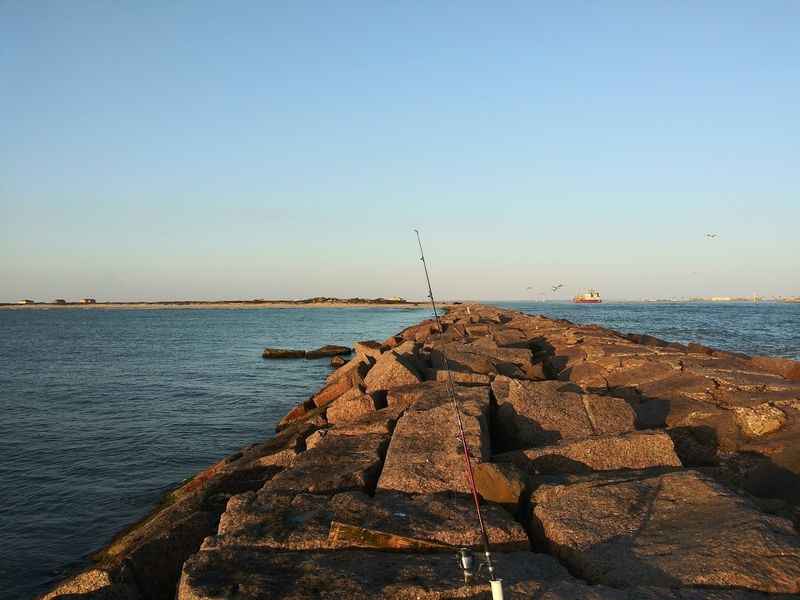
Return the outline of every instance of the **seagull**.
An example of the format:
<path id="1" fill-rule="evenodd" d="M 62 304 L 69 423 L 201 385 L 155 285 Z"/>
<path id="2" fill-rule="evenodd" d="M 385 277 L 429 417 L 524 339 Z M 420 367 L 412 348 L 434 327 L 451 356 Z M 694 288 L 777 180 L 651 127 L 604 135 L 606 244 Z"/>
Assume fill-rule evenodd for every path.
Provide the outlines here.
<path id="1" fill-rule="evenodd" d="M 552 287 L 552 291 L 555 292 L 562 287 L 563 287 L 563 284 L 558 284 Z"/>
<path id="2" fill-rule="evenodd" d="M 706 233 L 705 236 L 707 238 L 712 239 L 717 237 L 719 235 L 715 233 Z"/>

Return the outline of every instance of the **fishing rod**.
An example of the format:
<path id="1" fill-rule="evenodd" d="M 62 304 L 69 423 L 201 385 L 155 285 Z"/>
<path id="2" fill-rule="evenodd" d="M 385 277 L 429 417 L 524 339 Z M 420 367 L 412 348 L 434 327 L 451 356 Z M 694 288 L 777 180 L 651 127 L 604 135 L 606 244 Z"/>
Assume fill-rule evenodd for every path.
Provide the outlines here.
<path id="1" fill-rule="evenodd" d="M 470 458 L 471 454 L 464 430 L 461 412 L 458 402 L 446 352 L 446 345 L 442 344 L 441 351 L 445 370 L 447 375 L 446 382 L 447 392 L 456 415 L 461 443 L 464 456 L 466 475 L 475 506 L 485 558 L 485 562 L 488 569 L 493 600 L 503 600 L 502 580 L 497 578 L 490 550 L 490 544 L 482 514 L 479 497 L 475 484 L 473 470 Z M 420 259 L 423 264 L 428 290 L 428 296 L 430 300 L 437 328 L 440 334 L 444 331 L 437 309 L 430 278 L 419 231 L 414 229 L 416 234 L 420 251 Z M 472 569 L 472 558 L 468 549 L 462 548 L 459 553 L 459 562 L 465 573 L 465 580 L 470 577 Z"/>

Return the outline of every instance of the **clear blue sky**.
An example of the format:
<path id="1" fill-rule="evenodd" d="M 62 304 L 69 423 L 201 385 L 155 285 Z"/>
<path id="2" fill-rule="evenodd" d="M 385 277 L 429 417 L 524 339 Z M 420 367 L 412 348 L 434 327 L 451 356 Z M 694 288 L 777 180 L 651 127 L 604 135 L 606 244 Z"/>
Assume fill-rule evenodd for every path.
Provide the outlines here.
<path id="1" fill-rule="evenodd" d="M 443 298 L 520 299 L 563 281 L 562 298 L 591 285 L 613 299 L 700 294 L 800 294 L 800 2 L 342 2 L 58 1 L 0 0 L 0 300 L 94 297 L 105 299 L 301 297 L 314 295 L 425 296 L 413 227 L 422 229 L 436 289 Z"/>

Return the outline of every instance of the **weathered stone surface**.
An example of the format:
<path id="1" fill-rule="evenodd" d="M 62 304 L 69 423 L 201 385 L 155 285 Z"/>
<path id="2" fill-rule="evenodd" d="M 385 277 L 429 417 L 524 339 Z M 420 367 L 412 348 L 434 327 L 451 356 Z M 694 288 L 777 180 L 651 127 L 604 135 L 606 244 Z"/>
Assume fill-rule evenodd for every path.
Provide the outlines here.
<path id="1" fill-rule="evenodd" d="M 296 458 L 292 466 L 271 479 L 263 489 L 275 492 L 302 492 L 328 494 L 352 490 L 360 490 L 367 491 L 373 489 L 379 473 L 386 444 L 386 436 L 379 434 L 367 434 L 359 436 L 332 435 L 328 434 L 311 449 L 304 452 Z"/>
<path id="2" fill-rule="evenodd" d="M 424 374 L 426 380 L 441 382 L 447 382 L 449 377 L 454 383 L 483 385 L 489 385 L 491 381 L 490 376 L 478 373 L 454 371 L 449 371 L 438 369 L 425 369 Z"/>
<path id="3" fill-rule="evenodd" d="M 464 526 L 475 518 L 474 500 L 469 495 L 448 493 L 413 495 L 397 492 L 382 491 L 373 498 L 355 493 L 336 495 L 331 502 L 337 521 L 360 526 L 375 531 L 385 532 L 409 538 L 435 542 L 455 547 L 481 547 L 481 538 L 476 528 Z M 484 503 L 482 511 L 488 535 L 497 551 L 507 551 L 529 548 L 529 541 L 527 535 L 520 525 L 501 507 Z"/>
<path id="4" fill-rule="evenodd" d="M 305 493 L 277 492 L 263 490 L 259 492 L 249 492 L 232 497 L 229 501 L 220 521 L 217 535 L 205 539 L 202 548 L 207 549 L 228 545 L 290 550 L 310 550 L 328 547 L 327 541 L 332 515 L 329 509 L 330 497 Z"/>
<path id="5" fill-rule="evenodd" d="M 206 540 L 203 549 L 231 545 L 290 550 L 310 550 L 360 547 L 365 549 L 400 550 L 415 542 L 427 550 L 447 551 L 453 547 L 480 547 L 481 541 L 477 528 L 464 526 L 474 518 L 474 503 L 467 495 L 442 494 L 413 496 L 396 492 L 385 492 L 373 498 L 361 492 L 346 492 L 330 497 L 306 494 L 276 494 L 263 489 L 260 493 L 247 493 L 231 498 L 220 522 L 219 534 Z M 529 545 L 527 534 L 511 516 L 499 506 L 485 505 L 482 510 L 488 534 L 497 550 L 525 550 Z M 333 522 L 362 529 L 378 535 L 359 540 L 337 538 L 330 533 Z"/>
<path id="6" fill-rule="evenodd" d="M 321 429 L 316 431 L 310 435 L 306 439 L 306 449 L 309 450 L 317 446 L 322 440 L 330 431 L 330 429 Z"/>
<path id="7" fill-rule="evenodd" d="M 305 354 L 305 358 L 310 359 L 314 359 L 327 357 L 347 355 L 351 353 L 352 349 L 348 347 L 336 345 L 326 345 L 314 350 L 307 351 Z"/>
<path id="8" fill-rule="evenodd" d="M 756 452 L 768 458 L 771 464 L 783 473 L 780 478 L 785 486 L 790 486 L 795 490 L 792 496 L 800 500 L 800 400 L 776 402 L 775 406 L 784 413 L 786 420 L 781 429 L 768 435 L 746 441 L 740 445 L 739 450 L 748 453 Z M 787 478 L 785 474 L 793 474 Z"/>
<path id="9" fill-rule="evenodd" d="M 262 353 L 262 357 L 266 359 L 286 359 L 305 358 L 306 354 L 306 351 L 302 350 L 280 349 L 274 348 L 265 348 Z"/>
<path id="10" fill-rule="evenodd" d="M 489 375 L 501 374 L 522 379 L 530 379 L 535 380 L 544 379 L 544 367 L 540 364 L 534 364 L 531 350 L 523 348 L 500 347 L 492 340 L 488 338 L 481 338 L 471 342 L 435 342 L 429 346 L 432 365 L 437 369 Z"/>
<path id="11" fill-rule="evenodd" d="M 623 589 L 618 589 L 600 585 L 588 585 L 582 581 L 574 579 L 566 579 L 547 584 L 541 595 L 535 596 L 536 600 L 686 600 L 792 600 L 788 595 L 771 595 L 767 596 L 761 593 L 747 590 L 702 588 L 680 588 L 674 589 L 658 587 L 634 587 Z"/>
<path id="12" fill-rule="evenodd" d="M 496 328 L 491 333 L 492 339 L 498 347 L 520 348 L 531 349 L 530 337 L 525 331 L 508 327 L 500 329 Z"/>
<path id="13" fill-rule="evenodd" d="M 389 349 L 383 344 L 373 340 L 369 340 L 365 341 L 354 342 L 354 350 L 356 354 L 371 359 L 376 362 L 384 351 Z"/>
<path id="14" fill-rule="evenodd" d="M 788 359 L 773 357 L 755 356 L 751 358 L 751 363 L 755 368 L 779 375 L 789 380 L 796 381 L 800 381 L 800 362 Z"/>
<path id="15" fill-rule="evenodd" d="M 348 361 L 341 356 L 332 356 L 330 363 L 331 367 L 337 369 L 345 365 Z"/>
<path id="16" fill-rule="evenodd" d="M 558 444 L 539 448 L 513 451 L 494 455 L 493 462 L 511 462 L 533 475 L 541 473 L 585 473 L 593 471 L 602 471 L 626 469 L 643 469 L 659 466 L 681 466 L 682 464 L 675 452 L 672 440 L 666 433 L 656 432 L 634 432 L 626 434 L 598 436 L 572 441 L 565 441 Z"/>
<path id="17" fill-rule="evenodd" d="M 782 410 L 767 403 L 765 403 L 752 408 L 745 408 L 737 407 L 733 409 L 737 423 L 743 434 L 750 438 L 760 437 L 779 430 L 786 423 L 786 415 Z"/>
<path id="18" fill-rule="evenodd" d="M 336 423 L 333 429 L 330 431 L 337 435 L 361 435 L 370 433 L 391 434 L 394 429 L 397 420 L 403 412 L 404 407 L 387 407 L 364 415 L 355 419 Z"/>
<path id="19" fill-rule="evenodd" d="M 38 598 L 38 600 L 76 600 L 80 599 L 93 600 L 140 600 L 141 597 L 133 581 L 121 581 L 106 570 L 93 568 L 72 577 L 61 583 L 51 590 Z"/>
<path id="20" fill-rule="evenodd" d="M 368 358 L 361 355 L 357 355 L 344 365 L 335 371 L 329 374 L 325 383 L 330 384 L 342 379 L 348 379 L 354 385 L 360 384 L 369 370 L 372 364 Z"/>
<path id="21" fill-rule="evenodd" d="M 592 435 L 618 433 L 635 430 L 636 415 L 626 401 L 618 398 L 580 393 L 580 388 L 560 381 L 547 381 L 539 382 L 523 381 L 497 376 L 491 385 L 497 401 L 497 410 L 494 425 L 494 439 L 499 451 L 546 445 L 562 440 L 580 439 Z"/>
<path id="22" fill-rule="evenodd" d="M 317 407 L 323 407 L 329 404 L 346 393 L 354 389 L 358 389 L 359 385 L 355 385 L 350 377 L 343 377 L 334 381 L 326 386 L 312 397 L 313 404 Z"/>
<path id="23" fill-rule="evenodd" d="M 422 342 L 433 333 L 438 331 L 435 321 L 431 319 L 422 322 L 416 325 L 407 328 L 394 337 L 399 337 L 404 340 L 408 340 Z"/>
<path id="24" fill-rule="evenodd" d="M 326 417 L 329 423 L 339 423 L 345 421 L 350 421 L 375 411 L 376 409 L 376 403 L 374 398 L 367 394 L 358 394 L 351 397 L 341 397 L 334 402 L 328 409 L 326 413 Z"/>
<path id="25" fill-rule="evenodd" d="M 474 465 L 474 478 L 477 490 L 481 497 L 487 501 L 506 505 L 513 509 L 517 507 L 521 497 L 528 485 L 527 475 L 513 463 L 496 463 L 484 462 Z"/>
<path id="26" fill-rule="evenodd" d="M 245 548 L 227 547 L 199 552 L 185 563 L 176 600 L 217 600 L 224 599 L 253 600 L 323 598 L 415 600 L 478 599 L 489 592 L 485 580 L 467 585 L 451 554 L 413 554 L 361 551 L 347 551 L 312 553 L 284 553 Z M 496 554 L 497 571 L 503 575 L 505 598 L 513 600 L 532 599 L 547 582 L 571 577 L 552 557 L 526 552 Z"/>
<path id="27" fill-rule="evenodd" d="M 280 432 L 290 426 L 295 425 L 301 422 L 305 422 L 318 416 L 322 411 L 315 405 L 313 401 L 309 399 L 304 402 L 297 405 L 290 410 L 279 422 L 276 427 L 276 431 Z"/>
<path id="28" fill-rule="evenodd" d="M 457 436 L 458 429 L 452 405 L 446 395 L 446 386 L 430 382 L 422 385 L 430 392 L 421 394 L 398 421 L 392 438 L 377 490 L 393 490 L 414 493 L 432 493 L 444 491 L 468 492 L 464 466 L 463 450 Z M 479 462 L 488 460 L 490 453 L 490 442 L 488 428 L 489 395 L 487 387 L 455 386 L 462 417 L 466 438 L 474 458 Z"/>
<path id="29" fill-rule="evenodd" d="M 367 374 L 364 380 L 367 393 L 385 390 L 404 385 L 416 383 L 422 381 L 422 376 L 412 362 L 398 354 L 395 350 L 384 353 Z"/>
<path id="30" fill-rule="evenodd" d="M 608 381 L 609 371 L 601 365 L 591 362 L 581 362 L 572 364 L 558 373 L 558 379 L 564 381 L 571 381 L 586 389 L 606 389 L 608 386 Z"/>
<path id="31" fill-rule="evenodd" d="M 705 586 L 740 588 L 775 593 L 800 593 L 800 538 L 789 520 L 763 514 L 750 502 L 695 471 L 679 471 L 655 476 L 634 474 L 567 485 L 542 485 L 532 494 L 533 517 L 552 550 L 578 574 L 592 582 L 619 587 L 648 586 Z"/>
<path id="32" fill-rule="evenodd" d="M 441 382 L 426 381 L 425 382 L 416 383 L 394 387 L 387 392 L 387 406 L 400 408 L 404 409 L 420 401 L 420 406 L 424 405 L 430 407 L 446 403 L 449 399 L 445 383 Z"/>
<path id="33" fill-rule="evenodd" d="M 626 386 L 637 387 L 652 382 L 661 380 L 681 372 L 678 365 L 658 358 L 641 357 L 622 359 L 620 367 L 609 369 L 606 379 L 609 388 Z"/>

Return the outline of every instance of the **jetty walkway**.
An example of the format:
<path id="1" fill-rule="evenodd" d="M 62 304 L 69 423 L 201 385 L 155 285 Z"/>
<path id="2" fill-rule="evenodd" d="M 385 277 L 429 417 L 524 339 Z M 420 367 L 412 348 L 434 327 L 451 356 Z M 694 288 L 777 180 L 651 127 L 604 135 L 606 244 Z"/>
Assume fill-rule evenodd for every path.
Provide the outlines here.
<path id="1" fill-rule="evenodd" d="M 489 585 L 482 579 L 465 583 L 454 554 L 458 547 L 480 548 L 480 537 L 467 485 L 457 426 L 445 384 L 448 366 L 456 387 L 498 574 L 503 580 L 506 598 L 624 600 L 744 600 L 797 598 L 800 584 L 800 362 L 725 352 L 694 344 L 682 344 L 480 305 L 457 305 L 442 318 L 444 332 L 427 320 L 381 342 L 357 342 L 353 358 L 330 374 L 323 389 L 285 415 L 274 438 L 242 449 L 202 472 L 174 492 L 150 517 L 123 533 L 95 557 L 96 565 L 57 586 L 44 598 L 154 600 L 365 598 L 489 598 Z"/>

